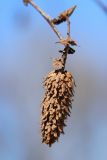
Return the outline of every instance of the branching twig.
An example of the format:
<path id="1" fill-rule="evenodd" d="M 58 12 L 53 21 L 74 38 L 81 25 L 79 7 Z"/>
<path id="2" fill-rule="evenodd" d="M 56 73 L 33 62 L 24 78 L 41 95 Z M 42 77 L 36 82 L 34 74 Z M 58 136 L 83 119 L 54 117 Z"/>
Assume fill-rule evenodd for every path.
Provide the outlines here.
<path id="1" fill-rule="evenodd" d="M 74 11 L 76 7 L 76 6 L 73 7 L 61 13 L 58 17 L 53 19 L 42 10 L 33 0 L 23 0 L 25 4 L 31 4 L 41 15 L 48 23 L 54 32 L 60 40 L 60 41 L 56 43 L 59 43 L 65 46 L 63 52 L 62 50 L 63 55 L 62 53 L 63 66 L 62 69 L 64 70 L 66 62 L 67 56 L 67 54 L 72 54 L 76 51 L 74 50 L 70 47 L 70 45 L 74 46 L 72 45 L 77 45 L 77 43 L 73 40 L 71 39 L 70 30 L 70 22 L 69 18 Z M 67 21 L 68 29 L 67 33 L 67 37 L 68 38 L 64 39 L 61 34 L 57 29 L 55 25 L 57 25 L 65 21 L 66 21 Z"/>
<path id="2" fill-rule="evenodd" d="M 48 15 L 37 5 L 36 4 L 34 1 L 30 0 L 28 0 L 28 3 L 32 5 L 41 15 L 48 23 L 51 27 L 60 40 L 63 39 L 62 35 L 60 33 L 56 28 L 54 24 L 53 24 L 51 20 L 53 19 Z"/>

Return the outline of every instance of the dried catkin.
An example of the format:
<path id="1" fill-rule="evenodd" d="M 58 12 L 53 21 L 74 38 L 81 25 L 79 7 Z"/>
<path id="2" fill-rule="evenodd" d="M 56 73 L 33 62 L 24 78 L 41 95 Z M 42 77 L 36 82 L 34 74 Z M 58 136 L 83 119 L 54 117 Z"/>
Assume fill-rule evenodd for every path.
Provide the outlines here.
<path id="1" fill-rule="evenodd" d="M 70 109 L 72 108 L 72 104 L 74 93 L 74 89 L 75 83 L 73 77 L 71 73 L 67 71 L 57 70 L 50 72 L 44 81 L 45 93 L 45 95 L 42 104 L 41 130 L 42 132 L 42 142 L 49 145 L 50 146 L 56 141 L 57 141 L 61 133 L 63 134 L 64 133 L 63 129 L 65 125 L 65 121 L 67 118 L 67 116 L 70 116 Z"/>

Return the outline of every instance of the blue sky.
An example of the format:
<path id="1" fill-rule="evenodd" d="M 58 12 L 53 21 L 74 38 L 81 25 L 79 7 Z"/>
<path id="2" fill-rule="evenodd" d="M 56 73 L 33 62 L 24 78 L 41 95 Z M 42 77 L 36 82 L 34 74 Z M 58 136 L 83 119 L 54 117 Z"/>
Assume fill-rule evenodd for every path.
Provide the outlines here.
<path id="1" fill-rule="evenodd" d="M 39 107 L 41 100 L 43 90 L 41 84 L 44 76 L 51 69 L 50 65 L 53 57 L 55 58 L 58 48 L 55 42 L 58 41 L 57 37 L 51 30 L 48 25 L 38 13 L 30 6 L 27 7 L 23 5 L 22 0 L 15 0 L 7 1 L 1 0 L 0 5 L 0 97 L 1 95 L 0 104 L 1 112 L 3 120 L 5 131 L 8 141 L 11 137 L 10 146 L 13 145 L 12 151 L 16 151 L 13 155 L 17 157 L 17 148 L 18 147 L 20 153 L 25 155 L 32 150 L 34 151 L 30 153 L 42 156 L 41 152 L 44 153 L 42 158 L 47 159 L 45 152 L 49 154 L 51 158 L 59 159 L 58 154 L 61 160 L 65 159 L 67 155 L 69 159 L 68 150 L 72 159 L 81 160 L 85 159 L 100 160 L 103 155 L 106 160 L 106 150 L 101 151 L 101 157 L 96 154 L 102 147 L 106 148 L 107 144 L 104 140 L 100 139 L 103 133 L 107 131 L 106 123 L 107 119 L 103 120 L 103 110 L 100 116 L 100 108 L 105 109 L 105 118 L 106 116 L 106 109 L 107 101 L 106 103 L 107 88 L 105 84 L 107 80 L 107 16 L 93 0 L 42 0 L 36 0 L 37 4 L 52 17 L 57 16 L 62 11 L 76 4 L 77 8 L 71 18 L 71 29 L 72 37 L 78 42 L 78 46 L 76 49 L 76 53 L 72 57 L 68 57 L 67 66 L 68 70 L 72 70 L 77 83 L 76 103 L 72 113 L 73 117 L 74 131 L 72 127 L 73 139 L 71 133 L 72 132 L 67 132 L 65 140 L 60 143 L 61 149 L 56 143 L 55 147 L 50 152 L 40 144 L 39 129 Z M 26 139 L 24 144 L 18 143 L 16 131 L 20 130 L 19 134 L 23 134 L 22 139 L 24 134 L 27 134 Z M 66 35 L 66 25 L 64 24 L 58 27 L 64 36 Z M 88 137 L 84 140 L 83 134 L 87 133 L 86 129 L 89 129 L 91 137 L 89 141 Z M 18 115 L 12 116 L 17 114 L 12 107 L 9 113 L 9 106 L 13 106 L 13 108 L 18 109 Z M 14 138 L 16 142 L 11 144 L 13 134 L 12 127 L 15 133 Z M 38 146 L 44 150 L 35 150 Z M 12 132 L 9 138 L 7 131 Z M 69 139 L 70 137 L 73 143 L 69 143 Z M 9 159 L 14 160 L 16 158 L 11 159 L 11 154 Z M 6 106 L 5 110 L 2 105 Z M 95 125 L 98 132 L 96 133 Z M 65 150 L 61 153 L 62 148 Z M 4 101 L 2 103 L 2 96 Z M 21 145 L 23 148 L 19 149 Z M 19 118 L 16 116 L 20 116 L 20 121 Z M 6 121 L 6 128 L 5 129 L 5 123 Z M 106 0 L 105 1 L 106 6 L 107 4 Z M 95 111 L 99 111 L 99 114 Z M 87 128 L 88 124 L 90 128 Z M 17 118 L 16 121 L 13 119 Z M 101 121 L 104 120 L 104 123 Z M 87 140 L 87 143 L 84 141 Z M 14 149 L 15 144 L 16 148 Z"/>

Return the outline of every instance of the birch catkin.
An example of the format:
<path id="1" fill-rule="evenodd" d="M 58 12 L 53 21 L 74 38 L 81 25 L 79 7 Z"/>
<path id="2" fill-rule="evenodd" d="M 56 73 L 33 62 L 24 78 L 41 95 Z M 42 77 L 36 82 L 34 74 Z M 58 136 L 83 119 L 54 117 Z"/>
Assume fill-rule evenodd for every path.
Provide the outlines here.
<path id="1" fill-rule="evenodd" d="M 71 73 L 67 71 L 56 70 L 49 73 L 44 82 L 44 86 L 46 91 L 45 94 L 42 104 L 42 117 L 41 124 L 42 138 L 42 142 L 49 145 L 50 146 L 56 141 L 57 141 L 61 133 L 63 134 L 64 132 L 63 130 L 65 125 L 65 121 L 67 118 L 67 116 L 70 116 L 70 110 L 72 106 L 72 104 L 74 93 L 74 87 L 75 83 Z"/>
<path id="2" fill-rule="evenodd" d="M 50 146 L 59 139 L 61 133 L 64 134 L 64 126 L 66 126 L 65 121 L 70 114 L 70 109 L 72 108 L 72 104 L 74 93 L 74 89 L 75 83 L 73 77 L 71 73 L 67 71 L 65 71 L 65 67 L 68 53 L 69 54 L 75 54 L 75 49 L 71 47 L 73 46 L 77 46 L 77 43 L 71 38 L 70 31 L 70 17 L 73 13 L 76 7 L 76 5 L 59 14 L 59 16 L 55 18 L 52 18 L 47 14 L 32 0 L 23 0 L 24 4 L 27 5 L 29 4 L 37 10 L 46 21 L 52 29 L 59 39 L 58 43 L 64 46 L 64 49 L 59 51 L 62 55 L 58 58 L 54 60 L 53 65 L 55 69 L 55 70 L 49 73 L 44 81 L 45 93 L 44 100 L 43 98 L 42 105 L 41 128 L 42 136 L 42 142 L 49 145 Z M 67 23 L 67 36 L 68 37 L 64 38 L 56 27 L 56 25 L 58 25 L 66 21 Z"/>

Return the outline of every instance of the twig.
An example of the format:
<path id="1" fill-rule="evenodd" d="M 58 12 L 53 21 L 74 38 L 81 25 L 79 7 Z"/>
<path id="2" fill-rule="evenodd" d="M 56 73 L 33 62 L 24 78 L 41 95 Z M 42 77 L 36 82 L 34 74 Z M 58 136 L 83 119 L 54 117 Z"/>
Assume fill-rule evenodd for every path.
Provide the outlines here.
<path id="1" fill-rule="evenodd" d="M 100 8 L 107 14 L 107 7 L 102 1 L 98 0 L 94 0 L 97 4 L 97 6 L 98 4 Z"/>
<path id="2" fill-rule="evenodd" d="M 67 57 L 69 50 L 69 45 L 68 43 L 65 47 L 64 52 L 65 50 L 65 54 L 63 51 L 62 57 L 64 66 L 62 69 L 64 70 L 65 69 L 65 65 L 66 63 Z M 67 39 L 71 39 L 70 34 L 70 21 L 68 16 L 67 18 L 67 24 L 68 28 L 67 37 L 68 35 Z"/>
<path id="3" fill-rule="evenodd" d="M 65 48 L 64 48 L 62 56 L 63 64 L 62 70 L 66 69 L 65 68 L 67 57 L 67 56 L 72 48 L 71 49 L 70 44 L 71 42 L 76 43 L 76 42 L 71 39 L 70 30 L 70 21 L 68 16 L 67 19 L 67 23 L 68 29 L 66 43 Z"/>
<path id="4" fill-rule="evenodd" d="M 36 3 L 31 0 L 29 0 L 29 4 L 31 4 L 42 16 L 48 23 L 51 27 L 60 40 L 63 39 L 63 38 L 60 32 L 57 30 L 55 26 L 52 22 L 52 18 L 48 15 L 37 5 L 36 4 Z"/>
<path id="5" fill-rule="evenodd" d="M 63 65 L 62 70 L 66 69 L 65 68 L 66 61 L 68 53 L 69 54 L 72 54 L 76 51 L 74 50 L 70 47 L 70 45 L 74 46 L 72 45 L 77 45 L 77 43 L 73 40 L 71 39 L 70 30 L 70 22 L 69 18 L 74 11 L 76 7 L 76 6 L 73 7 L 61 13 L 58 17 L 53 19 L 42 10 L 33 0 L 23 0 L 25 4 L 31 4 L 41 15 L 48 23 L 59 39 L 60 41 L 56 43 L 59 43 L 63 45 L 64 45 L 64 50 L 62 52 L 62 61 Z M 67 37 L 68 38 L 64 39 L 61 34 L 57 29 L 57 28 L 54 26 L 59 24 L 65 21 L 66 21 L 67 21 L 68 30 L 67 31 Z"/>
<path id="6" fill-rule="evenodd" d="M 70 21 L 68 17 L 67 19 L 68 30 L 67 34 L 70 38 L 71 37 L 70 34 Z"/>

